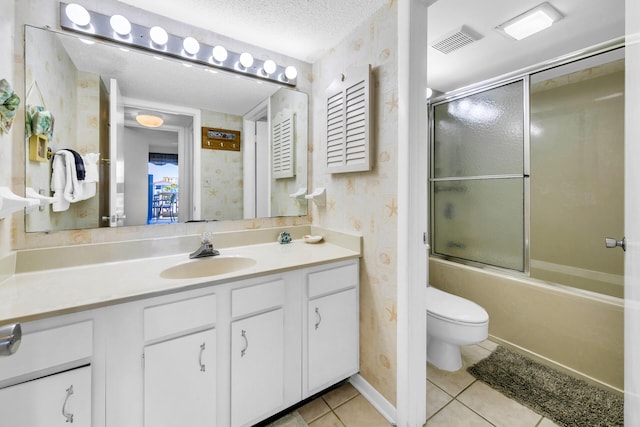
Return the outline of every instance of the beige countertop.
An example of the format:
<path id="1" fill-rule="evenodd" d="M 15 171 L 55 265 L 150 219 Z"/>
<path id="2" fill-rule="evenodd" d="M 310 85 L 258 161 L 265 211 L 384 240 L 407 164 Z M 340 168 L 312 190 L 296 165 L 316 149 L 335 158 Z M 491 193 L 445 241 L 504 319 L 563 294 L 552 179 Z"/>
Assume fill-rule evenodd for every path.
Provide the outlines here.
<path id="1" fill-rule="evenodd" d="M 222 257 L 232 257 L 236 256 L 253 258 L 256 262 L 253 266 L 229 273 L 189 279 L 168 279 L 161 276 L 162 271 L 173 266 L 187 262 L 202 262 L 209 258 L 189 260 L 189 252 L 160 256 L 105 262 L 23 272 L 17 272 L 0 283 L 0 325 L 33 320 L 95 308 L 161 295 L 289 270 L 360 257 L 360 237 L 339 235 L 337 239 L 326 239 L 320 243 L 310 245 L 299 238 L 288 244 L 262 243 L 219 249 Z"/>

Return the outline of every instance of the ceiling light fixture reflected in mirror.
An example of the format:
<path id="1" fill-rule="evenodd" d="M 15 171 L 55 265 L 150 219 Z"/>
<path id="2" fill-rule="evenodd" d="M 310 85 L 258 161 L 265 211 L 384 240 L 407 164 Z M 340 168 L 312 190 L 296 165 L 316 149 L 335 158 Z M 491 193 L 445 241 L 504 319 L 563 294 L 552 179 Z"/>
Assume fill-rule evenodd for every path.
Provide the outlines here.
<path id="1" fill-rule="evenodd" d="M 145 127 L 154 128 L 161 126 L 165 122 L 162 118 L 154 115 L 148 114 L 138 114 L 136 117 L 136 121 L 141 125 Z"/>

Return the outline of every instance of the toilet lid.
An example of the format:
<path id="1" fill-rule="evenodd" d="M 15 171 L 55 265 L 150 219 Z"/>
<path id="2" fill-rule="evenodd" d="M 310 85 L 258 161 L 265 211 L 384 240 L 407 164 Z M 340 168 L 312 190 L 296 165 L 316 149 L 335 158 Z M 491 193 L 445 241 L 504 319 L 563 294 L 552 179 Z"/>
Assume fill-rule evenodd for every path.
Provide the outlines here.
<path id="1" fill-rule="evenodd" d="M 427 312 L 437 317 L 455 322 L 479 324 L 488 322 L 488 314 L 484 308 L 473 302 L 455 295 L 444 292 L 429 285 L 427 288 Z"/>

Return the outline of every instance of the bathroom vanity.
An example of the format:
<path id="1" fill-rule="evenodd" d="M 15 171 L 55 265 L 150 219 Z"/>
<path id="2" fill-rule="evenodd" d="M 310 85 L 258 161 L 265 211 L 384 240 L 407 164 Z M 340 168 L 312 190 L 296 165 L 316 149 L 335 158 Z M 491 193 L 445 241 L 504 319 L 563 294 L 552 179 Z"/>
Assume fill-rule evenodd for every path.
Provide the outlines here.
<path id="1" fill-rule="evenodd" d="M 209 258 L 189 261 L 186 252 L 181 254 L 20 273 L 0 283 L 0 324 L 20 322 L 23 330 L 22 343 L 14 355 L 0 357 L 0 408 L 8 425 L 50 426 L 71 423 L 81 426 L 251 426 L 358 372 L 359 366 L 359 237 L 350 248 L 329 242 L 311 246 L 296 238 L 291 244 L 265 243 L 220 249 L 223 257 L 242 257 L 256 260 L 251 266 L 207 277 L 200 267 Z M 161 273 L 177 266 L 184 276 L 191 274 L 189 264 L 197 265 L 198 277 L 168 278 Z M 5 298 L 14 300 L 10 307 Z"/>

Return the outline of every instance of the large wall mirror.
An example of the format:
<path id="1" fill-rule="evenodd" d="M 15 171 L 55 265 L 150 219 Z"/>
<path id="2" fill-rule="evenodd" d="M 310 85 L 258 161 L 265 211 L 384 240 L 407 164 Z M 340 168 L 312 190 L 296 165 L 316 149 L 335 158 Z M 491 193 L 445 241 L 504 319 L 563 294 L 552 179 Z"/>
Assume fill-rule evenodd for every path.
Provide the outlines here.
<path id="1" fill-rule="evenodd" d="M 26 190 L 52 197 L 52 203 L 26 216 L 26 232 L 37 232 L 192 221 L 231 220 L 266 217 L 307 215 L 307 202 L 294 194 L 305 194 L 307 186 L 308 95 L 296 90 L 179 61 L 55 31 L 25 26 L 25 73 L 27 94 L 24 106 L 32 112 L 38 107 L 54 116 L 53 134 L 48 138 L 27 137 L 25 141 Z M 272 140 L 279 136 L 275 128 L 285 123 L 290 128 L 288 147 L 292 151 L 290 171 L 284 175 L 274 168 Z M 143 126 L 138 119 L 143 115 L 159 117 L 163 124 L 156 127 Z M 76 153 L 80 155 L 86 175 L 84 180 L 77 180 Z"/>

